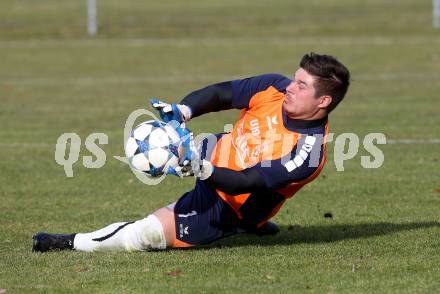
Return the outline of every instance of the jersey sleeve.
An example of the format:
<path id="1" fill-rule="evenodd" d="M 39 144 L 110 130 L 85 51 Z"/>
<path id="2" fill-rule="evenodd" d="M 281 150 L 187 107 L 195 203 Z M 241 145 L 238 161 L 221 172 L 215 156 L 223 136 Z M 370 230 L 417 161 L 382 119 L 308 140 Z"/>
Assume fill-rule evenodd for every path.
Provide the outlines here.
<path id="1" fill-rule="evenodd" d="M 319 134 L 317 135 L 302 135 L 294 149 L 290 153 L 279 159 L 262 161 L 253 167 L 261 176 L 263 179 L 267 188 L 272 189 L 276 189 L 284 187 L 293 182 L 299 182 L 308 178 L 317 170 L 324 157 L 323 135 Z"/>
<path id="2" fill-rule="evenodd" d="M 265 74 L 261 75 L 252 77 L 239 80 L 232 81 L 232 107 L 239 109 L 248 108 L 251 98 L 257 93 L 265 90 L 271 86 L 275 87 L 279 92 L 285 92 L 286 87 L 292 82 L 286 77 L 282 75 L 278 74 Z"/>

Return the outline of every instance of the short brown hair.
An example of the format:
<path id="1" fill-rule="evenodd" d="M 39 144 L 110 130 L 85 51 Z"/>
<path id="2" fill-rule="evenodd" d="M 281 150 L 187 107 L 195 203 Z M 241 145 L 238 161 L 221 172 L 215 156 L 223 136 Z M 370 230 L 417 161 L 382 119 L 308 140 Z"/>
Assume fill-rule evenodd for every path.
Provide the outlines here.
<path id="1" fill-rule="evenodd" d="M 334 57 L 329 55 L 322 55 L 311 52 L 303 56 L 299 66 L 316 78 L 314 85 L 316 93 L 315 96 L 317 98 L 323 95 L 328 95 L 332 97 L 332 101 L 327 108 L 327 113 L 330 113 L 343 99 L 346 93 L 350 83 L 350 74 L 347 68 Z"/>

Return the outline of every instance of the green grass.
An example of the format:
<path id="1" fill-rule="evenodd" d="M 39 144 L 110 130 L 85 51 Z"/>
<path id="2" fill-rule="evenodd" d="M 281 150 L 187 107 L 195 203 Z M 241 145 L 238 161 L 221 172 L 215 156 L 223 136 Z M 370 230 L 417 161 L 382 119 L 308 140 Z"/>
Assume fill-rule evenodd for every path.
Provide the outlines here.
<path id="1" fill-rule="evenodd" d="M 101 33 L 95 40 L 85 35 L 85 3 L 72 1 L 0 1 L 0 216 L 0 287 L 8 293 L 47 292 L 158 292 L 209 293 L 213 292 L 276 293 L 432 293 L 440 289 L 440 192 L 440 145 L 422 141 L 440 138 L 440 32 L 431 28 L 431 1 L 390 1 L 368 0 L 359 4 L 349 0 L 307 1 L 252 1 L 205 1 L 100 1 Z M 235 236 L 201 249 L 135 253 L 95 253 L 64 252 L 37 254 L 31 253 L 31 235 L 40 230 L 55 232 L 90 231 L 116 221 L 137 219 L 175 200 L 193 185 L 193 180 L 169 178 L 159 186 L 146 186 L 137 181 L 127 166 L 111 157 L 123 154 L 123 126 L 131 110 L 147 106 L 150 96 L 175 102 L 192 90 L 214 82 L 268 72 L 279 72 L 290 76 L 302 55 L 309 50 L 337 55 L 352 70 L 353 82 L 348 97 L 331 116 L 331 130 L 336 136 L 344 132 L 355 132 L 361 139 L 370 132 L 382 132 L 390 139 L 420 140 L 420 144 L 381 144 L 386 160 L 381 168 L 368 170 L 361 167 L 361 155 L 369 155 L 362 146 L 356 157 L 344 163 L 345 172 L 337 172 L 333 160 L 333 142 L 329 147 L 327 164 L 320 178 L 302 190 L 286 204 L 274 220 L 281 226 L 281 233 L 274 237 Z M 92 132 L 105 132 L 109 137 L 109 144 L 102 147 L 108 156 L 105 166 L 99 169 L 87 169 L 82 166 L 82 156 L 91 154 L 82 145 L 80 160 L 74 166 L 74 178 L 66 178 L 63 169 L 54 160 L 55 141 L 63 132 L 77 132 L 83 141 Z M 230 111 L 196 119 L 189 124 L 196 133 L 222 131 L 224 123 L 234 123 L 238 112 Z M 332 219 L 323 218 L 326 211 L 334 214 Z"/>

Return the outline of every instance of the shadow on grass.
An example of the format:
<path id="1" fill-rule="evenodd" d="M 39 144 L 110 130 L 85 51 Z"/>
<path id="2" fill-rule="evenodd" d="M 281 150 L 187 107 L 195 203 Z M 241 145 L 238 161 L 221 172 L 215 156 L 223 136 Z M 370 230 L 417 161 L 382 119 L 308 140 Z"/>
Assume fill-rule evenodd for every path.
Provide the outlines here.
<path id="1" fill-rule="evenodd" d="M 274 236 L 267 236 L 261 237 L 249 234 L 242 234 L 224 239 L 204 248 L 231 247 L 254 245 L 266 246 L 295 244 L 304 243 L 326 243 L 349 239 L 358 239 L 386 235 L 398 232 L 412 230 L 426 229 L 434 227 L 440 227 L 440 222 L 415 222 L 398 224 L 385 222 L 377 222 L 379 223 L 356 224 L 352 224 L 324 225 L 303 227 L 298 225 L 290 226 L 280 226 L 280 233 Z"/>

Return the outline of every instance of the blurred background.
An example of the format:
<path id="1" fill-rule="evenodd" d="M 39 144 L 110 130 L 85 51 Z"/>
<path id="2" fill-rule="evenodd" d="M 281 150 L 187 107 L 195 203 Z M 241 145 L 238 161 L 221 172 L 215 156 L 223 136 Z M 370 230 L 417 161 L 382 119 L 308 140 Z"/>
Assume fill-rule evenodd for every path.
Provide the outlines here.
<path id="1" fill-rule="evenodd" d="M 114 155 L 123 156 L 123 128 L 128 115 L 137 108 L 149 108 L 149 98 L 156 97 L 168 101 L 178 101 L 191 91 L 216 82 L 275 72 L 291 77 L 303 55 L 311 51 L 334 55 L 352 71 L 352 84 L 346 98 L 331 115 L 330 130 L 336 136 L 345 132 L 355 133 L 362 140 L 369 133 L 385 133 L 389 143 L 380 147 L 386 159 L 379 169 L 366 169 L 361 166 L 361 155 L 369 155 L 361 144 L 358 155 L 344 163 L 345 172 L 337 172 L 333 160 L 333 144 L 329 144 L 328 161 L 321 178 L 303 189 L 293 201 L 288 202 L 274 220 L 285 227 L 292 224 L 325 226 L 323 212 L 332 211 L 334 223 L 357 223 L 438 221 L 440 146 L 440 29 L 432 28 L 433 2 L 429 0 L 272 0 L 220 0 L 216 1 L 188 0 L 134 1 L 98 0 L 98 32 L 94 37 L 87 34 L 87 1 L 45 0 L 0 0 L 0 209 L 3 221 L 0 230 L 0 262 L 16 269 L 10 272 L 3 271 L 7 285 L 18 285 L 39 270 L 37 257 L 30 255 L 30 236 L 38 230 L 63 231 L 94 229 L 117 220 L 136 219 L 176 199 L 193 185 L 193 179 L 168 178 L 159 186 L 146 186 L 138 182 L 126 165 L 114 159 Z M 82 139 L 80 158 L 73 166 L 74 178 L 66 178 L 63 168 L 54 161 L 56 139 L 65 132 L 76 132 Z M 101 169 L 86 169 L 82 163 L 82 157 L 92 155 L 84 147 L 85 138 L 96 131 L 109 136 L 108 145 L 100 145 L 107 155 L 107 163 Z M 223 126 L 236 120 L 238 112 L 228 111 L 195 119 L 188 125 L 195 133 L 223 131 Z M 407 233 L 394 244 L 414 244 L 405 251 L 378 253 L 379 260 L 403 263 L 422 247 L 414 239 L 431 245 L 429 236 Z M 410 277 L 405 287 L 413 287 L 413 281 L 433 282 L 436 270 L 420 273 L 417 278 Z M 372 248 L 368 240 L 358 245 L 336 251 L 354 255 Z M 304 254 L 332 263 L 332 256 L 323 256 L 318 247 Z M 46 269 L 52 276 L 48 283 L 56 284 L 60 275 L 48 263 Z M 387 270 L 399 277 L 404 263 Z M 275 273 L 283 267 L 282 257 L 271 269 Z M 309 277 L 327 268 L 310 267 Z M 159 260 L 179 253 L 170 253 L 151 257 Z M 281 282 L 291 288 L 290 276 Z M 378 248 L 383 248 L 381 239 L 374 239 Z M 373 270 L 368 273 L 380 279 L 380 273 Z M 278 238 L 303 238 L 299 236 L 282 235 Z M 377 231 L 388 230 L 378 225 Z M 192 254 L 208 255 L 203 251 Z M 249 290 L 256 282 L 247 284 Z M 435 258 L 430 261 L 435 269 Z"/>
<path id="2" fill-rule="evenodd" d="M 403 0 L 398 3 L 391 1 L 368 0 L 363 2 L 344 0 L 307 1 L 303 0 L 291 1 L 280 0 L 270 1 L 261 0 L 251 1 L 238 0 L 206 1 L 197 0 L 181 1 L 172 0 L 156 1 L 134 1 L 98 0 L 99 32 L 100 37 L 133 38 L 193 38 L 242 37 L 286 37 L 315 35 L 316 36 L 374 36 L 379 34 L 385 36 L 424 34 L 429 35 L 436 34 L 432 29 L 432 0 L 420 1 Z M 59 39 L 73 39 L 86 37 L 87 11 L 87 0 L 81 1 L 29 0 L 11 1 L 1 0 L 1 39 L 26 39 L 30 38 Z"/>
<path id="3" fill-rule="evenodd" d="M 435 98 L 439 71 L 439 30 L 432 27 L 432 1 L 403 0 L 398 2 L 373 0 L 363 1 L 337 0 L 315 1 L 263 1 L 199 1 L 134 1 L 98 0 L 98 34 L 92 38 L 87 32 L 87 1 L 24 0 L 18 1 L 0 0 L 0 52 L 2 59 L 0 70 L 1 96 L 6 126 L 1 133 L 3 140 L 18 135 L 16 131 L 10 131 L 12 126 L 26 132 L 13 142 L 53 141 L 59 133 L 69 129 L 93 128 L 115 133 L 121 127 L 122 119 L 134 108 L 148 105 L 148 97 L 156 97 L 175 102 L 192 90 L 210 83 L 269 72 L 279 72 L 290 77 L 303 54 L 312 51 L 335 55 L 352 70 L 353 83 L 347 100 L 340 111 L 335 112 L 335 118 L 346 117 L 367 118 L 349 126 L 355 130 L 368 129 L 385 132 L 394 137 L 432 137 L 437 122 L 436 107 L 430 107 L 431 103 L 438 103 Z M 396 117 L 416 123 L 409 126 L 414 132 L 409 133 L 397 126 Z M 36 125 L 42 126 L 33 138 L 30 130 Z M 414 120 L 424 116 L 423 126 Z M 32 113 L 23 113 L 26 108 L 33 108 Z M 432 133 L 418 135 L 416 131 Z"/>

